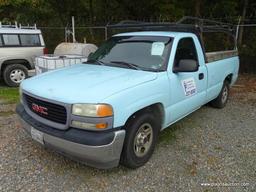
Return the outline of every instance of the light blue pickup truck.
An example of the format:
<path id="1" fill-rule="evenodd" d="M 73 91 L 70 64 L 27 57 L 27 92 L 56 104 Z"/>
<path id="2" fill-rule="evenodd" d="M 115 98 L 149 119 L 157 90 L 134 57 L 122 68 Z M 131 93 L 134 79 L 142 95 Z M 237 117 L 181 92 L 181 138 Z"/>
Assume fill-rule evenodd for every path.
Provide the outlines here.
<path id="1" fill-rule="evenodd" d="M 236 46 L 229 50 L 210 52 L 205 52 L 202 41 L 197 33 L 176 29 L 174 30 L 130 32 L 115 35 L 106 41 L 95 53 L 91 55 L 86 63 L 79 64 L 33 77 L 22 82 L 20 88 L 21 102 L 16 109 L 24 128 L 34 140 L 49 148 L 94 167 L 103 168 L 111 168 L 119 165 L 119 163 L 131 168 L 136 168 L 145 164 L 151 158 L 160 131 L 166 128 L 209 102 L 215 107 L 222 108 L 226 105 L 230 88 L 238 78 L 239 60 Z"/>

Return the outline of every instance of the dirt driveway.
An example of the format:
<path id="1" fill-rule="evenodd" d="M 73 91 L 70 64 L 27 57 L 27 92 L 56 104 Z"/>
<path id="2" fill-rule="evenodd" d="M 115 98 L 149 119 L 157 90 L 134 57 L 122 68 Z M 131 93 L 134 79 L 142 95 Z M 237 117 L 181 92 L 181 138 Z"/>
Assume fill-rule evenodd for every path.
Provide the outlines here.
<path id="1" fill-rule="evenodd" d="M 256 191 L 256 76 L 243 75 L 240 79 L 238 83 L 232 90 L 232 94 L 228 104 L 224 109 L 220 110 L 205 106 L 177 123 L 161 133 L 161 136 L 154 154 L 150 161 L 144 166 L 135 170 L 130 170 L 120 166 L 110 170 L 99 170 L 82 165 L 59 155 L 49 150 L 44 149 L 29 138 L 25 132 L 21 129 L 14 111 L 15 105 L 0 104 L 0 191 L 121 191 L 193 191 L 197 192 L 202 191 L 206 192 L 217 191 L 223 192 L 228 191 Z"/>

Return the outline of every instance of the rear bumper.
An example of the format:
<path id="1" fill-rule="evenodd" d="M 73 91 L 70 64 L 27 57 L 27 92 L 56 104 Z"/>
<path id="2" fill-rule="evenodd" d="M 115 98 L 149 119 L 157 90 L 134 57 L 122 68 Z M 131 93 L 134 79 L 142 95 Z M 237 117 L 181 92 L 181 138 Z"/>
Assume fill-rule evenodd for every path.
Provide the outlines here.
<path id="1" fill-rule="evenodd" d="M 95 132 L 73 129 L 75 128 L 71 128 L 67 130 L 57 130 L 53 128 L 44 125 L 38 122 L 29 116 L 24 109 L 22 105 L 17 105 L 16 111 L 20 118 L 21 123 L 23 128 L 31 135 L 31 127 L 43 133 L 44 146 L 54 150 L 77 161 L 81 162 L 94 167 L 106 169 L 111 168 L 118 166 L 125 136 L 125 130 L 120 130 L 109 132 Z"/>

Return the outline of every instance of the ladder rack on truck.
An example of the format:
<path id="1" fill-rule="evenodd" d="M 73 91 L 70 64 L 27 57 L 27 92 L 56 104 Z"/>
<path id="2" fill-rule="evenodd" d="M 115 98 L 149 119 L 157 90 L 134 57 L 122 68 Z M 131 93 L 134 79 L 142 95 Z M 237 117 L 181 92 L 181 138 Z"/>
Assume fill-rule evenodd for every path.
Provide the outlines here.
<path id="1" fill-rule="evenodd" d="M 112 29 L 123 29 L 131 31 L 162 31 L 183 32 L 187 32 L 194 33 L 198 38 L 204 53 L 205 61 L 213 61 L 213 54 L 217 59 L 216 54 L 220 55 L 224 56 L 237 55 L 237 44 L 236 33 L 237 31 L 235 26 L 231 24 L 207 19 L 203 19 L 189 16 L 186 16 L 178 21 L 173 23 L 169 22 L 151 22 L 129 21 L 122 21 L 117 24 L 109 25 L 106 26 L 107 32 L 108 37 L 108 31 Z M 206 53 L 204 40 L 203 35 L 205 33 L 224 33 L 228 35 L 232 39 L 234 46 L 231 51 L 219 51 L 215 52 L 211 52 L 211 58 L 208 58 L 210 53 Z M 223 52 L 226 54 L 223 55 Z"/>
<path id="2" fill-rule="evenodd" d="M 109 29 L 128 29 L 145 30 L 162 31 L 164 30 L 169 31 L 186 32 L 190 32 L 194 33 L 198 35 L 205 32 L 223 32 L 235 37 L 235 32 L 236 32 L 235 28 L 232 24 L 220 22 L 212 20 L 207 19 L 203 19 L 195 17 L 186 16 L 184 17 L 178 21 L 173 23 L 171 22 L 151 22 L 129 21 L 121 21 L 120 23 L 106 26 Z M 190 22 L 188 21 L 192 21 L 192 23 L 187 23 L 185 22 Z"/>

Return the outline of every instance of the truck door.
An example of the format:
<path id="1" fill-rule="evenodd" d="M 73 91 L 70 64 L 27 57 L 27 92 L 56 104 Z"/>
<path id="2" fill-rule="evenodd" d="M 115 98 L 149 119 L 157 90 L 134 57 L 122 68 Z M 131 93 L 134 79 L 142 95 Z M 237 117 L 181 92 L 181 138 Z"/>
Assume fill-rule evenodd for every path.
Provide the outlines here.
<path id="1" fill-rule="evenodd" d="M 170 121 L 171 123 L 179 119 L 192 112 L 198 108 L 205 103 L 206 99 L 207 79 L 207 70 L 204 62 L 202 50 L 200 44 L 198 40 L 191 37 L 187 37 L 179 40 L 174 58 L 173 69 L 175 69 L 183 60 L 183 66 L 184 63 L 189 65 L 196 62 L 198 66 L 196 70 L 189 72 L 176 72 L 175 70 L 169 75 L 170 85 L 171 98 L 170 116 Z M 199 55 L 197 50 L 200 50 Z"/>

